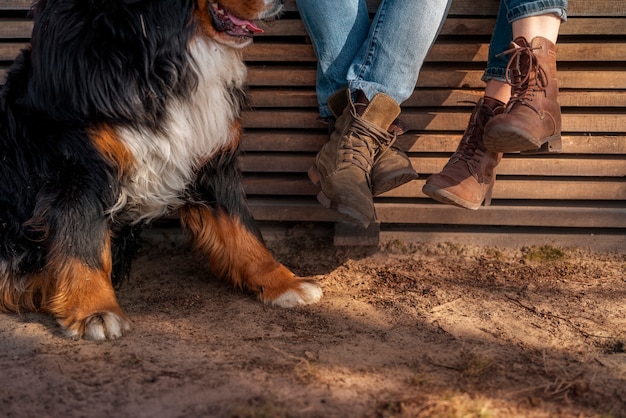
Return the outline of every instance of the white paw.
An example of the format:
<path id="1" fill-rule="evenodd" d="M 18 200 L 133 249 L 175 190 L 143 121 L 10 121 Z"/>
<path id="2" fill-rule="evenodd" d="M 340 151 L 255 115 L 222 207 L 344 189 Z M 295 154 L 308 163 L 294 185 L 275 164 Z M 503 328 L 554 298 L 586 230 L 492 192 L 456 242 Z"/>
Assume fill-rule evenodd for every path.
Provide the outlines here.
<path id="1" fill-rule="evenodd" d="M 284 293 L 270 303 L 273 305 L 288 308 L 300 305 L 305 305 L 315 303 L 319 301 L 323 295 L 322 290 L 318 284 L 312 281 L 302 281 L 299 285 L 299 290 L 290 290 Z"/>
<path id="2" fill-rule="evenodd" d="M 83 338 L 96 341 L 111 340 L 119 338 L 131 329 L 130 322 L 127 318 L 123 317 L 111 312 L 101 312 L 92 315 L 84 319 L 81 327 L 82 333 L 77 330 L 73 327 L 67 330 L 68 337 L 75 339 Z"/>

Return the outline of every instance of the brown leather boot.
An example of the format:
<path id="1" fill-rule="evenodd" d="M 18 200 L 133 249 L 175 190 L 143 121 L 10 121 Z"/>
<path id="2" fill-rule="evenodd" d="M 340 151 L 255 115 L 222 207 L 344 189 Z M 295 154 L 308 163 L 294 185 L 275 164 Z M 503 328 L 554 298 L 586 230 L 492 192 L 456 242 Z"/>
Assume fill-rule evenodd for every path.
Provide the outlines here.
<path id="1" fill-rule="evenodd" d="M 529 44 L 524 37 L 517 37 L 511 45 L 511 49 L 502 53 L 511 55 L 507 69 L 507 78 L 512 87 L 512 95 L 504 113 L 492 119 L 485 127 L 483 142 L 486 148 L 491 151 L 505 152 L 526 151 L 557 152 L 561 151 L 561 110 L 557 100 L 558 86 L 556 75 L 556 60 L 555 45 L 544 37 L 535 37 Z"/>
<path id="2" fill-rule="evenodd" d="M 371 173 L 375 158 L 380 149 L 392 143 L 395 137 L 387 131 L 400 112 L 400 107 L 389 96 L 379 93 L 365 107 L 358 106 L 348 97 L 349 104 L 335 123 L 329 142 L 325 144 L 317 155 L 314 165 L 310 168 L 308 174 L 314 184 L 320 184 L 321 190 L 316 197 L 323 206 L 336 210 L 350 220 L 366 228 L 376 218 L 371 189 Z"/>
<path id="3" fill-rule="evenodd" d="M 371 173 L 372 195 L 377 196 L 402 185 L 419 177 L 418 173 L 414 170 L 408 156 L 398 147 L 391 143 L 388 147 L 384 147 L 380 149 L 375 159 L 373 168 Z M 345 88 L 332 95 L 327 102 L 329 108 L 336 118 L 340 116 L 349 103 Z M 388 132 L 393 135 L 398 136 L 403 134 L 407 129 L 403 122 L 396 118 L 389 127 Z M 366 107 L 369 102 L 366 97 L 362 92 L 358 92 L 355 102 L 357 109 Z"/>
<path id="4" fill-rule="evenodd" d="M 473 210 L 478 209 L 484 201 L 486 206 L 490 204 L 492 191 L 495 181 L 495 169 L 502 157 L 502 153 L 487 151 L 481 142 L 485 124 L 497 114 L 504 111 L 504 103 L 500 101 L 486 96 L 478 102 L 473 111 L 467 128 L 456 151 L 440 173 L 431 175 L 427 180 L 422 190 L 425 194 L 438 201 Z"/>

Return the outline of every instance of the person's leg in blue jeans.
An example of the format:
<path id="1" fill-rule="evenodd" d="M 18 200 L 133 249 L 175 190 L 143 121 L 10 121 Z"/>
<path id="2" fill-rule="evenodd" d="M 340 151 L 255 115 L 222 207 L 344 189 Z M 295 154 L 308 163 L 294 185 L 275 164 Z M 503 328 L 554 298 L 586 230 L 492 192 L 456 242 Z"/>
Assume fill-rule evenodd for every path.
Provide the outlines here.
<path id="1" fill-rule="evenodd" d="M 320 117 L 336 119 L 330 140 L 318 154 L 308 176 L 322 187 L 317 199 L 325 206 L 336 210 L 350 220 L 365 227 L 375 219 L 373 197 L 418 177 L 406 155 L 393 145 L 397 131 L 396 119 L 400 112 L 400 105 L 413 93 L 422 64 L 440 29 L 449 7 L 450 0 L 382 0 L 371 24 L 364 0 L 297 0 L 298 7 L 313 44 L 318 60 L 317 93 Z"/>
<path id="2" fill-rule="evenodd" d="M 483 78 L 486 84 L 484 97 L 479 100 L 472 113 L 467 129 L 456 151 L 441 172 L 430 176 L 423 188 L 423 192 L 438 201 L 470 209 L 477 209 L 483 204 L 490 204 L 492 190 L 495 183 L 495 169 L 505 152 L 514 151 L 541 152 L 554 151 L 550 146 L 551 138 L 560 138 L 560 109 L 556 100 L 558 93 L 556 78 L 556 59 L 554 48 L 561 23 L 567 20 L 567 0 L 502 0 L 491 41 L 487 66 Z M 486 144 L 488 134 L 492 135 Z M 547 115 L 542 121 L 541 114 Z"/>

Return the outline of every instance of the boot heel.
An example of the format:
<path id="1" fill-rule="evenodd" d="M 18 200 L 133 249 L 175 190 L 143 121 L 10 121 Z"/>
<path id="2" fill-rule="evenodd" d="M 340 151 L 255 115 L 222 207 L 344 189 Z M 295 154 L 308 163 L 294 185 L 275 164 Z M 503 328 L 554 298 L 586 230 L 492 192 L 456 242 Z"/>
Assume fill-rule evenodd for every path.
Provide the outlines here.
<path id="1" fill-rule="evenodd" d="M 548 138 L 548 140 L 542 144 L 540 148 L 533 150 L 520 151 L 520 154 L 527 155 L 538 155 L 543 154 L 562 153 L 562 140 L 560 134 L 555 136 Z"/>

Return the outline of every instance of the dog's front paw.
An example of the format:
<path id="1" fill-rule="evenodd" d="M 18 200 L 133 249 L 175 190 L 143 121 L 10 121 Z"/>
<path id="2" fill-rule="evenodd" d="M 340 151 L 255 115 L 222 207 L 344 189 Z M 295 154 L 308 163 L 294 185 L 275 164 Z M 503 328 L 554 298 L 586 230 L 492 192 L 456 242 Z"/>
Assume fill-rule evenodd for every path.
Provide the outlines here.
<path id="1" fill-rule="evenodd" d="M 111 312 L 97 312 L 81 320 L 77 320 L 66 327 L 66 334 L 69 338 L 77 340 L 81 338 L 97 341 L 110 340 L 119 338 L 131 329 L 131 325 L 129 319 L 122 314 Z"/>
<path id="2" fill-rule="evenodd" d="M 321 287 L 314 280 L 300 279 L 291 284 L 291 288 L 274 298 L 268 301 L 270 304 L 286 308 L 290 308 L 300 305 L 305 305 L 315 303 L 319 301 L 323 295 Z"/>

